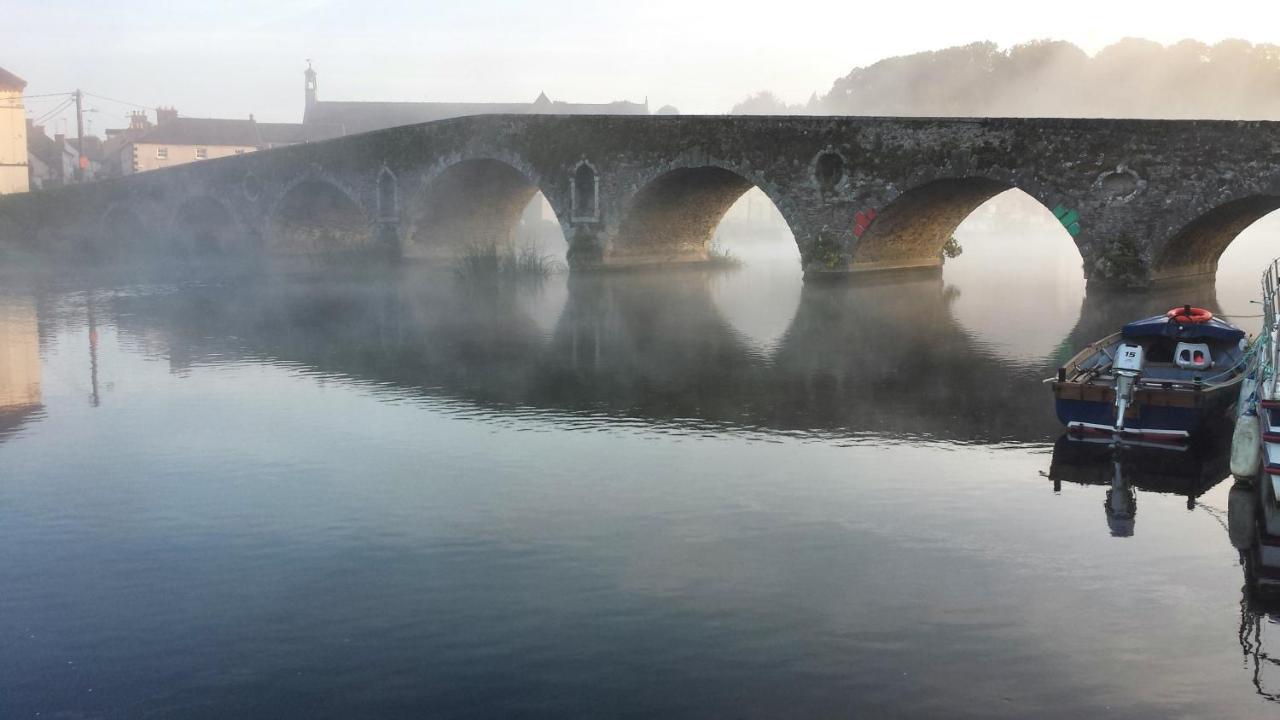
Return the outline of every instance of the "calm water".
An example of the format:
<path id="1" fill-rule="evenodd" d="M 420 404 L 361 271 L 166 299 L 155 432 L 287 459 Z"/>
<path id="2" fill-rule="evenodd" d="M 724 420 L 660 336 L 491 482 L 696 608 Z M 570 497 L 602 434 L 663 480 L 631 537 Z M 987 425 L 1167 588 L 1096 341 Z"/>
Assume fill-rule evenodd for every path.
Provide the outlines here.
<path id="1" fill-rule="evenodd" d="M 737 272 L 696 271 L 461 283 L 450 272 L 229 274 L 8 279 L 0 297 L 0 718 L 727 717 L 1268 717 L 1280 710 L 1262 694 L 1280 692 L 1280 625 L 1249 599 L 1225 526 L 1229 482 L 1212 452 L 1149 462 L 1135 518 L 1119 529 L 1104 507 L 1110 463 L 1060 446 L 1045 379 L 1062 356 L 1134 316 L 1188 300 L 1246 316 L 1268 243 L 1260 239 L 1211 285 L 1137 296 L 1086 295 L 1074 249 L 1041 226 L 976 216 L 958 234 L 967 251 L 939 278 L 804 286 L 788 245 L 751 237 L 732 246 L 749 263 Z"/>

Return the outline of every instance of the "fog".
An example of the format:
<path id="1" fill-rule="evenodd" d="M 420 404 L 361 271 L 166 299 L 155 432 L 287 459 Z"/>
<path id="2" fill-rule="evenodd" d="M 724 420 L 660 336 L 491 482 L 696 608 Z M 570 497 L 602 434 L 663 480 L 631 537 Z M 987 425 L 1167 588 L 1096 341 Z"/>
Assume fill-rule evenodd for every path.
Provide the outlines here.
<path id="1" fill-rule="evenodd" d="M 587 103 L 648 96 L 652 109 L 671 104 L 686 113 L 722 113 L 753 92 L 769 88 L 790 103 L 804 103 L 813 93 L 828 94 L 835 79 L 890 57 L 989 40 L 1007 48 L 1039 38 L 1061 38 L 1093 54 L 1129 35 L 1169 44 L 1191 36 L 1212 45 L 1232 37 L 1259 43 L 1272 41 L 1278 13 L 1275 4 L 1232 0 L 1214 3 L 1121 3 L 1087 0 L 1056 8 L 1005 0 L 948 4 L 914 2 L 867 5 L 804 0 L 778 7 L 714 1 L 586 4 L 564 0 L 452 3 L 391 1 L 374 4 L 337 0 L 307 0 L 150 3 L 130 0 L 112 3 L 109 11 L 83 0 L 8 3 L 0 36 L 4 66 L 30 82 L 29 93 L 67 92 L 75 88 L 149 107 L 172 104 L 188 116 L 244 117 L 253 112 L 260 121 L 296 122 L 300 113 L 301 72 L 308 57 L 323 71 L 328 98 L 357 100 L 528 101 L 544 90 L 552 97 Z M 90 121 L 99 129 L 124 116 L 128 107 L 102 103 Z"/>
<path id="2" fill-rule="evenodd" d="M 885 59 L 836 79 L 827 94 L 813 94 L 805 104 L 788 104 L 771 91 L 759 91 L 733 106 L 734 114 L 799 114 L 1052 117 L 1280 119 L 1280 46 L 1230 39 L 1212 45 L 1189 39 L 1166 46 L 1147 39 L 1127 38 L 1090 55 L 1068 41 L 1038 40 L 1002 49 L 990 41 Z"/>

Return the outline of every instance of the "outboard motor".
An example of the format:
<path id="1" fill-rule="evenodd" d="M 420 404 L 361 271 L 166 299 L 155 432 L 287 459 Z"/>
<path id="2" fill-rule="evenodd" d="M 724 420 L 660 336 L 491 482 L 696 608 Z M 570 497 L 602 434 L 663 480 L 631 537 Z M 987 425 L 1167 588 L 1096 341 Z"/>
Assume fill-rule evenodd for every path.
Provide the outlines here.
<path id="1" fill-rule="evenodd" d="M 1144 367 L 1145 357 L 1143 347 L 1139 344 L 1122 342 L 1117 349 L 1117 354 L 1113 362 L 1113 368 L 1116 378 L 1115 390 L 1116 394 L 1115 404 L 1118 409 L 1114 426 L 1116 431 L 1123 431 L 1125 415 L 1133 400 L 1134 390 L 1138 380 L 1141 376 Z"/>

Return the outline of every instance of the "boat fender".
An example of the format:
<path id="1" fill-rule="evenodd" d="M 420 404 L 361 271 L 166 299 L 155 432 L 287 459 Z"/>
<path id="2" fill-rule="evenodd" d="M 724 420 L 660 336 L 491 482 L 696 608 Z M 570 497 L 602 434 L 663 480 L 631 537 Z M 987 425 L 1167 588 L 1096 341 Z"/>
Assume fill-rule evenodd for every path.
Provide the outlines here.
<path id="1" fill-rule="evenodd" d="M 1233 434 L 1230 459 L 1230 468 L 1233 475 L 1239 480 L 1250 481 L 1258 475 L 1261 462 L 1262 442 L 1260 421 L 1258 415 L 1246 412 L 1238 417 Z"/>

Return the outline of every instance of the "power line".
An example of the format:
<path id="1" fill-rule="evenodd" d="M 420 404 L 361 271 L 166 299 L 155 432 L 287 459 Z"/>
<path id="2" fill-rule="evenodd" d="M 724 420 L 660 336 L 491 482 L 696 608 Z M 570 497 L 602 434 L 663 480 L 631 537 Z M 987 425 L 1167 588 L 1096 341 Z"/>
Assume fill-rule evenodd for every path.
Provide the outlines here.
<path id="1" fill-rule="evenodd" d="M 71 92 L 62 92 L 60 93 L 53 93 L 33 95 L 26 95 L 18 96 L 19 99 L 25 100 L 29 99 L 46 98 L 62 96 L 69 96 L 74 94 Z"/>
<path id="2" fill-rule="evenodd" d="M 61 103 L 57 106 L 35 120 L 34 121 L 35 124 L 41 124 L 45 122 L 49 119 L 59 114 L 69 108 L 74 101 L 74 98 L 69 98 Z"/>
<path id="3" fill-rule="evenodd" d="M 91 97 L 134 107 L 146 110 L 155 110 L 154 107 L 116 99 L 92 93 L 85 92 L 84 95 Z"/>

